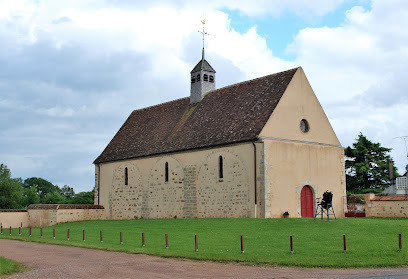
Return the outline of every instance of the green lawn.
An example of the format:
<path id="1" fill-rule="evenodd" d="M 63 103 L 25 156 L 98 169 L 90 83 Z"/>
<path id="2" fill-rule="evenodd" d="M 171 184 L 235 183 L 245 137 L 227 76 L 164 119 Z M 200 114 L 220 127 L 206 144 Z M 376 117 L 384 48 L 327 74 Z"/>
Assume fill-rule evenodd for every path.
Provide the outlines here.
<path id="1" fill-rule="evenodd" d="M 252 264 L 263 264 L 285 266 L 320 267 L 333 267 L 337 268 L 352 267 L 367 267 L 408 266 L 408 219 L 378 218 L 351 218 L 326 221 L 307 219 L 152 219 L 113 221 L 88 221 L 67 223 L 43 228 L 43 239 L 40 238 L 40 228 L 33 228 L 31 238 L 27 227 L 22 230 L 22 235 L 18 236 L 18 229 L 12 229 L 12 238 L 39 242 L 59 244 L 133 253 L 141 253 L 167 257 L 178 257 L 222 261 L 234 261 Z M 240 244 L 240 234 L 244 235 L 245 253 L 241 253 Z M 398 233 L 402 234 L 403 249 L 399 253 L 398 244 Z M 290 235 L 293 235 L 294 249 L 294 254 L 290 254 Z M 347 252 L 343 254 L 343 233 L 347 239 Z M 198 253 L 194 248 L 194 234 L 198 234 Z M 8 229 L 3 229 L 2 238 L 10 238 Z M 141 233 L 145 232 L 146 246 L 142 247 Z M 169 248 L 165 249 L 165 236 L 167 232 L 169 239 Z M 99 230 L 103 230 L 103 244 L 99 240 Z M 120 245 L 120 232 L 123 232 L 124 244 Z M 82 230 L 86 230 L 86 240 L 82 241 Z M 70 228 L 70 241 L 67 240 L 67 228 Z M 53 239 L 53 229 L 56 229 L 56 240 Z"/>
<path id="2" fill-rule="evenodd" d="M 0 278 L 4 278 L 2 277 L 5 276 L 18 272 L 25 270 L 25 266 L 17 262 L 7 259 L 3 257 L 0 257 Z"/>

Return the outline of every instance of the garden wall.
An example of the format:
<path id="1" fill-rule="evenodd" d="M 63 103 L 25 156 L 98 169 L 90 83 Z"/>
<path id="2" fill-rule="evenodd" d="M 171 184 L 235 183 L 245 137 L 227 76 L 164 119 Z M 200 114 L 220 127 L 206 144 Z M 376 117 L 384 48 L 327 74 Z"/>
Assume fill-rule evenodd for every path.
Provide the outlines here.
<path id="1" fill-rule="evenodd" d="M 23 227 L 27 227 L 29 222 L 28 219 L 28 214 L 27 210 L 11 210 L 4 209 L 0 210 L 0 222 L 3 227 L 3 229 L 11 227 L 14 228 L 18 227 L 22 225 Z"/>
<path id="2" fill-rule="evenodd" d="M 12 227 L 13 228 L 21 226 L 26 227 L 33 227 L 48 226 L 68 222 L 88 220 L 101 220 L 106 219 L 105 210 L 103 206 L 97 205 L 91 205 L 51 204 L 40 204 L 36 205 L 31 205 L 25 210 L 0 210 L 0 222 L 4 228 Z"/>
<path id="3" fill-rule="evenodd" d="M 366 206 L 365 211 L 367 217 L 408 217 L 408 195 L 379 196 L 375 196 L 374 194 L 365 194 Z"/>

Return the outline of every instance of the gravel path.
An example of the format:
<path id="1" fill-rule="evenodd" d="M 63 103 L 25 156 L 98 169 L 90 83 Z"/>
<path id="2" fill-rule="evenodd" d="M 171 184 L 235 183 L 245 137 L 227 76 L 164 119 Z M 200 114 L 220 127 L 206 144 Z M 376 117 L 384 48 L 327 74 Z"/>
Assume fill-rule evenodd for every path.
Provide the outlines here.
<path id="1" fill-rule="evenodd" d="M 31 270 L 27 272 L 13 275 L 7 278 L 408 278 L 408 268 L 382 269 L 303 269 L 279 267 L 280 268 L 246 266 L 235 264 L 225 264 L 209 262 L 162 258 L 152 256 L 110 252 L 73 247 L 69 247 L 17 241 L 13 240 L 0 239 L 0 255 L 26 264 Z"/>

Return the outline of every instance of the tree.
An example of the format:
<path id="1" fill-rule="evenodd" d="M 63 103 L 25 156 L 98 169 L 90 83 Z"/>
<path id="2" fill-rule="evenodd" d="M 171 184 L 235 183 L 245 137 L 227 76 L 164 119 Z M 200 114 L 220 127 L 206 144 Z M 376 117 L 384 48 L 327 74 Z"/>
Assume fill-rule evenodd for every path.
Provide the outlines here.
<path id="1" fill-rule="evenodd" d="M 43 199 L 43 204 L 62 204 L 66 203 L 67 200 L 66 199 L 63 195 L 56 191 L 48 193 L 47 193 Z"/>
<path id="2" fill-rule="evenodd" d="M 37 189 L 35 185 L 33 186 L 28 187 L 30 188 L 23 188 L 22 201 L 22 205 L 23 207 L 27 207 L 32 204 L 39 204 L 40 202 L 40 197 L 37 191 Z"/>
<path id="3" fill-rule="evenodd" d="M 42 178 L 33 177 L 25 179 L 24 182 L 24 188 L 28 188 L 32 186 L 36 186 L 38 194 L 39 194 L 41 203 L 45 203 L 44 200 L 45 197 L 48 193 L 59 192 L 59 187 L 54 185 L 50 182 Z"/>
<path id="4" fill-rule="evenodd" d="M 350 146 L 345 149 L 345 156 L 346 176 L 347 190 L 354 193 L 358 193 L 367 192 L 367 189 L 382 190 L 389 186 L 390 186 L 389 165 L 389 161 L 391 160 L 389 153 L 392 149 L 382 147 L 380 143 L 374 143 L 369 140 L 361 133 L 360 133 L 356 142 L 350 148 Z M 394 177 L 398 177 L 397 168 L 393 165 Z"/>
<path id="5" fill-rule="evenodd" d="M 75 194 L 74 190 L 73 188 L 68 186 L 69 185 L 65 185 L 61 188 L 60 193 L 64 196 L 65 196 L 66 199 L 69 200 L 73 198 L 74 198 Z"/>
<path id="6" fill-rule="evenodd" d="M 75 195 L 73 199 L 69 201 L 72 204 L 94 204 L 94 190 L 87 192 L 81 192 Z"/>
<path id="7" fill-rule="evenodd" d="M 0 208 L 5 209 L 14 209 L 22 207 L 20 203 L 21 201 L 21 185 L 19 181 L 22 179 L 12 179 L 10 170 L 8 169 L 6 165 L 2 164 L 0 166 Z"/>

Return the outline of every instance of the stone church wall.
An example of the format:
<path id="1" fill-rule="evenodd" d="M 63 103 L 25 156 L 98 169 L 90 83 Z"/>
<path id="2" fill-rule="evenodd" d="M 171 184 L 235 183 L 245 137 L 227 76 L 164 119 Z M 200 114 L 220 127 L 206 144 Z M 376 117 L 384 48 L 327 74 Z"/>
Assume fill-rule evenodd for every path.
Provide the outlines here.
<path id="1" fill-rule="evenodd" d="M 254 205 L 253 172 L 254 163 L 253 158 L 253 145 L 248 143 L 188 152 L 182 152 L 159 156 L 101 164 L 96 166 L 95 178 L 96 184 L 96 194 L 95 203 L 99 201 L 106 209 L 107 214 L 110 219 L 152 218 L 184 218 L 207 217 L 221 218 L 226 217 L 253 217 Z M 219 156 L 223 157 L 223 178 L 219 178 Z M 165 182 L 165 165 L 167 161 L 169 169 L 169 180 Z M 128 185 L 125 185 L 125 167 L 128 172 Z"/>

